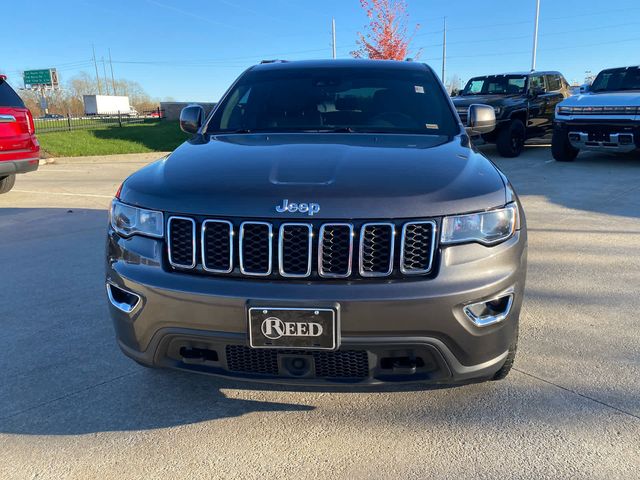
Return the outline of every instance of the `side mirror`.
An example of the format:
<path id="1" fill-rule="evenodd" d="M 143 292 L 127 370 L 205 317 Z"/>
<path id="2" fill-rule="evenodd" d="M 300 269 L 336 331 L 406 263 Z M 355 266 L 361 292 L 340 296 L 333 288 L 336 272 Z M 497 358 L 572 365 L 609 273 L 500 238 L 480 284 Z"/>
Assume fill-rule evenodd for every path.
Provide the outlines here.
<path id="1" fill-rule="evenodd" d="M 466 131 L 470 135 L 478 135 L 492 132 L 496 126 L 496 120 L 495 111 L 493 107 L 487 105 L 477 104 L 470 105 L 468 110 Z"/>
<path id="2" fill-rule="evenodd" d="M 580 85 L 579 92 L 582 93 L 587 93 L 589 90 L 590 86 L 589 84 L 585 84 L 581 86 Z"/>
<path id="3" fill-rule="evenodd" d="M 180 127 L 183 132 L 190 134 L 196 134 L 204 122 L 204 118 L 205 116 L 203 107 L 199 105 L 193 104 L 182 109 L 180 116 Z"/>

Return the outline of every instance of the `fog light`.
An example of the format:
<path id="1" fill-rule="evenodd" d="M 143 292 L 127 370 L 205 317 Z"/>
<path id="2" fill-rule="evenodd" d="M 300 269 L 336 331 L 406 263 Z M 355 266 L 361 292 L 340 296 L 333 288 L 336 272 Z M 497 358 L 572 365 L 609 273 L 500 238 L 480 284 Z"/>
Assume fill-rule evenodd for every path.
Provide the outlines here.
<path id="1" fill-rule="evenodd" d="M 579 142 L 581 137 L 580 138 L 580 134 L 574 133 L 570 133 L 569 132 L 568 137 L 570 141 Z"/>
<path id="2" fill-rule="evenodd" d="M 619 134 L 618 137 L 618 141 L 620 145 L 631 145 L 633 142 L 633 135 L 629 134 Z"/>
<path id="3" fill-rule="evenodd" d="M 125 313 L 130 314 L 137 308 L 141 300 L 141 296 L 107 282 L 106 287 L 109 300 L 113 306 Z"/>
<path id="4" fill-rule="evenodd" d="M 503 321 L 508 315 L 512 307 L 514 295 L 512 288 L 492 298 L 467 305 L 463 309 L 466 316 L 477 326 L 482 327 L 492 325 Z"/>

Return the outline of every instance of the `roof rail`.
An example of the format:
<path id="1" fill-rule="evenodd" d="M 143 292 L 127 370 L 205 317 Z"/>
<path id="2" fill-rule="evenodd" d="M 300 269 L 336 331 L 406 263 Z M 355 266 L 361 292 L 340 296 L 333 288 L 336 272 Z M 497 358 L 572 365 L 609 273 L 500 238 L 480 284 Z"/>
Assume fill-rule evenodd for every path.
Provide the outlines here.
<path id="1" fill-rule="evenodd" d="M 281 63 L 288 63 L 288 60 L 276 59 L 266 59 L 260 61 L 260 64 Z"/>

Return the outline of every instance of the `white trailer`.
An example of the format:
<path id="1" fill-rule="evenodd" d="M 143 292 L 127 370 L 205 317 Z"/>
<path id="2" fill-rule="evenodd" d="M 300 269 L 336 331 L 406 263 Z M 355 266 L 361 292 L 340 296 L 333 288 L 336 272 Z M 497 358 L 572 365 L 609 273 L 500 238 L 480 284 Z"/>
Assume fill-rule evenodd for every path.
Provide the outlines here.
<path id="1" fill-rule="evenodd" d="M 129 115 L 134 113 L 135 111 L 130 105 L 128 96 L 98 95 L 83 95 L 83 99 L 85 112 L 86 115 L 99 115 L 116 114 Z"/>

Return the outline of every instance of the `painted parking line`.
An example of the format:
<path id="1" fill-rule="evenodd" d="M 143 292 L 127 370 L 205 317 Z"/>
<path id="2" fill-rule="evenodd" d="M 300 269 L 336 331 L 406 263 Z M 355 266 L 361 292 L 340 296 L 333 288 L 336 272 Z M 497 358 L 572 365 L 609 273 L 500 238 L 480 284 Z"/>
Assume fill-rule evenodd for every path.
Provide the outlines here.
<path id="1" fill-rule="evenodd" d="M 35 191 L 29 190 L 25 190 L 13 189 L 12 191 L 17 193 L 40 194 L 50 195 L 71 196 L 90 197 L 111 199 L 114 198 L 113 195 L 106 195 L 83 193 L 78 193 L 56 192 Z"/>

